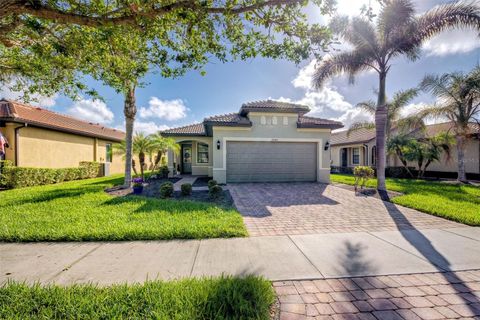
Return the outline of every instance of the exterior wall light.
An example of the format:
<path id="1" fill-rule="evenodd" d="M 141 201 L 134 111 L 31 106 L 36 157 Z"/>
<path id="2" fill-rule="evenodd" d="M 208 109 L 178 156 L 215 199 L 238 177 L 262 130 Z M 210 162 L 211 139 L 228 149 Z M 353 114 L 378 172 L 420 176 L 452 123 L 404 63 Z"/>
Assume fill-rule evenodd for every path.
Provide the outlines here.
<path id="1" fill-rule="evenodd" d="M 326 151 L 329 149 L 330 145 L 329 141 L 328 140 L 325 144 L 324 149 Z"/>
<path id="2" fill-rule="evenodd" d="M 221 144 L 220 140 L 217 140 L 216 144 L 217 148 L 217 150 L 220 150 L 221 146 Z"/>

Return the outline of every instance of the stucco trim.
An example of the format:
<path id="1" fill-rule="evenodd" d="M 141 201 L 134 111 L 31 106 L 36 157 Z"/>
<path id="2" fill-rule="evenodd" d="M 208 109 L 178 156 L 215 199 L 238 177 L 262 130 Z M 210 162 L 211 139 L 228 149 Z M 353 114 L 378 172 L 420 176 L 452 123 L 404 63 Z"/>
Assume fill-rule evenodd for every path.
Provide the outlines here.
<path id="1" fill-rule="evenodd" d="M 323 132 L 330 133 L 331 131 L 331 129 L 327 128 L 297 128 L 297 132 Z"/>
<path id="2" fill-rule="evenodd" d="M 221 170 L 226 171 L 226 162 L 227 156 L 226 143 L 229 141 L 244 141 L 249 142 L 247 141 L 256 142 L 317 142 L 317 179 L 318 177 L 318 170 L 323 168 L 322 163 L 323 139 L 301 138 L 263 138 L 241 137 L 223 137 L 222 148 L 222 153 L 223 163 L 221 168 L 213 168 L 213 170 Z"/>
<path id="3" fill-rule="evenodd" d="M 252 127 L 231 127 L 219 126 L 216 125 L 212 126 L 214 131 L 251 131 L 252 129 Z"/>

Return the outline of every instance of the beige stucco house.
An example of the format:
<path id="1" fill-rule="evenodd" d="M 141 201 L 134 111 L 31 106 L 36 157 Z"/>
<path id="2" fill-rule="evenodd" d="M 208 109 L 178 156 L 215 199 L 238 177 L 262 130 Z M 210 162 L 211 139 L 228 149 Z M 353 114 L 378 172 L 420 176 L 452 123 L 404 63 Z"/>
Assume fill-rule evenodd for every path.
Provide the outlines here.
<path id="1" fill-rule="evenodd" d="M 331 152 L 332 166 L 334 169 L 345 168 L 352 168 L 359 165 L 375 166 L 376 155 L 375 138 L 375 129 L 369 130 L 364 129 L 355 131 L 348 135 L 346 130 L 333 133 L 331 139 Z M 465 166 L 467 174 L 473 177 L 477 177 L 480 173 L 480 129 L 479 125 L 475 123 L 470 123 L 470 129 L 471 133 L 468 138 L 465 157 Z M 428 167 L 428 171 L 433 174 L 438 173 L 457 173 L 457 157 L 455 145 L 452 149 L 450 160 L 444 153 L 441 160 L 433 163 Z M 424 132 L 425 136 L 434 136 L 441 132 L 449 132 L 453 133 L 452 123 L 440 123 L 438 124 L 427 125 Z M 390 155 L 387 160 L 387 164 L 394 167 L 401 166 L 401 163 L 397 156 Z M 410 166 L 415 167 L 413 163 Z"/>
<path id="2" fill-rule="evenodd" d="M 81 161 L 95 161 L 107 164 L 107 173 L 120 173 L 124 171 L 124 162 L 121 156 L 112 153 L 112 145 L 124 140 L 124 133 L 118 130 L 106 127 L 102 125 L 91 123 L 45 109 L 7 100 L 0 100 L 0 132 L 7 138 L 9 147 L 5 149 L 5 159 L 12 161 L 15 165 L 25 167 L 57 168 L 72 167 L 77 167 Z"/>
<path id="3" fill-rule="evenodd" d="M 175 156 L 170 150 L 167 163 L 172 174 L 176 173 L 211 176 L 220 183 L 237 182 L 315 181 L 329 182 L 330 168 L 330 141 L 331 131 L 343 127 L 340 122 L 305 116 L 311 110 L 306 106 L 270 100 L 242 104 L 239 112 L 209 117 L 199 123 L 163 131 L 161 135 L 172 137 L 181 145 L 181 153 Z"/>

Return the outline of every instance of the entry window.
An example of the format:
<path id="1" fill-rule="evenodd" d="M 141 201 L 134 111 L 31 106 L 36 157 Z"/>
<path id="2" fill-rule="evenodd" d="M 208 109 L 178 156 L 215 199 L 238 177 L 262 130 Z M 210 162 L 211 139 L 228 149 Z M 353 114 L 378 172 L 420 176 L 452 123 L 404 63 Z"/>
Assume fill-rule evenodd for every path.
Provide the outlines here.
<path id="1" fill-rule="evenodd" d="M 277 125 L 277 118 L 278 117 L 274 116 L 272 118 L 272 125 Z"/>
<path id="2" fill-rule="evenodd" d="M 376 164 L 376 157 L 377 155 L 376 150 L 376 146 L 373 146 L 372 149 L 372 157 L 371 155 L 372 159 L 371 162 L 374 167 Z"/>
<path id="3" fill-rule="evenodd" d="M 106 154 L 105 158 L 106 160 L 104 161 L 108 162 L 112 162 L 112 144 L 106 144 Z"/>
<path id="4" fill-rule="evenodd" d="M 359 148 L 353 148 L 352 151 L 352 164 L 357 165 L 359 164 L 360 155 Z"/>
<path id="5" fill-rule="evenodd" d="M 288 125 L 288 118 L 289 117 L 285 116 L 283 118 L 283 125 Z"/>
<path id="6" fill-rule="evenodd" d="M 261 120 L 260 118 L 261 122 L 261 124 L 264 125 L 266 125 L 266 117 L 265 116 L 261 116 Z"/>
<path id="7" fill-rule="evenodd" d="M 203 143 L 198 143 L 197 146 L 197 163 L 208 163 L 209 161 L 208 145 Z"/>

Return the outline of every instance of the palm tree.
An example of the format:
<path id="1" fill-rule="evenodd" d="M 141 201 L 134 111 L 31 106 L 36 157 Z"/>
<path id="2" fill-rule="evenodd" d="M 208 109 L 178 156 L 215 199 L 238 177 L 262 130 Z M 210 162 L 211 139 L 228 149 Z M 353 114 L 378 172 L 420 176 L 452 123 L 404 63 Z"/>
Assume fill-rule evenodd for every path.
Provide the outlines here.
<path id="1" fill-rule="evenodd" d="M 144 178 L 145 158 L 147 154 L 151 154 L 154 146 L 153 141 L 151 137 L 147 136 L 143 133 L 139 133 L 137 132 L 133 138 L 132 145 L 132 150 L 134 154 L 138 155 L 138 158 L 140 166 L 140 173 L 143 180 Z M 127 148 L 125 141 L 121 141 L 123 142 L 117 145 L 115 151 L 118 154 L 122 154 L 125 158 Z M 132 167 L 134 170 L 135 174 L 137 174 L 133 157 L 132 159 Z"/>
<path id="2" fill-rule="evenodd" d="M 377 170 L 377 188 L 382 196 L 386 195 L 385 174 L 386 151 L 385 144 L 388 113 L 386 102 L 386 78 L 392 64 L 392 59 L 401 56 L 405 56 L 411 60 L 418 59 L 422 43 L 433 36 L 449 28 L 466 26 L 480 29 L 480 7 L 472 3 L 457 2 L 440 5 L 421 15 L 415 15 L 414 7 L 411 0 L 384 0 L 376 24 L 366 18 L 358 17 L 351 19 L 336 19 L 332 25 L 333 31 L 337 33 L 347 42 L 353 46 L 352 50 L 332 55 L 324 61 L 315 71 L 313 81 L 316 87 L 320 88 L 327 79 L 342 73 L 347 73 L 350 77 L 351 83 L 357 73 L 367 70 L 373 70 L 378 74 L 379 84 L 375 113 L 376 147 L 378 153 Z"/>
<path id="3" fill-rule="evenodd" d="M 180 145 L 176 143 L 176 141 L 172 138 L 164 137 L 159 133 L 155 133 L 150 136 L 152 143 L 152 151 L 157 153 L 154 159 L 153 164 L 153 171 L 157 168 L 164 154 L 170 149 L 177 155 L 180 151 Z"/>
<path id="4" fill-rule="evenodd" d="M 406 131 L 425 127 L 424 126 L 423 120 L 416 115 L 411 115 L 402 117 L 401 111 L 406 108 L 411 101 L 418 93 L 418 89 L 408 89 L 410 90 L 400 91 L 396 93 L 391 101 L 386 103 L 387 111 L 386 135 L 389 139 L 392 135 L 392 129 L 396 129 L 398 134 L 406 133 Z M 364 129 L 375 129 L 375 121 L 366 121 L 364 122 L 356 122 L 351 125 L 347 132 L 347 135 L 357 130 Z M 376 111 L 377 105 L 373 100 L 363 102 L 359 103 L 355 106 L 374 116 Z"/>
<path id="5" fill-rule="evenodd" d="M 438 76 L 432 75 L 427 75 L 420 84 L 420 88 L 431 93 L 438 98 L 436 105 L 427 107 L 420 111 L 419 116 L 422 117 L 447 118 L 452 124 L 456 142 L 458 166 L 458 174 L 457 179 L 461 182 L 466 182 L 465 161 L 466 138 L 470 132 L 469 123 L 477 121 L 480 114 L 480 66 L 477 66 L 467 74 L 460 72 L 449 73 Z"/>

